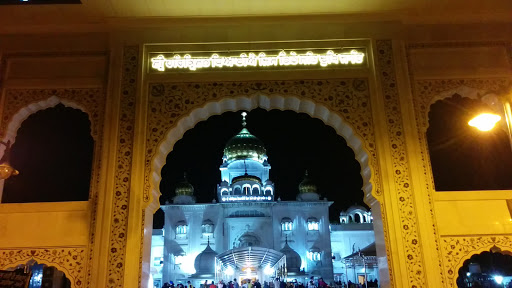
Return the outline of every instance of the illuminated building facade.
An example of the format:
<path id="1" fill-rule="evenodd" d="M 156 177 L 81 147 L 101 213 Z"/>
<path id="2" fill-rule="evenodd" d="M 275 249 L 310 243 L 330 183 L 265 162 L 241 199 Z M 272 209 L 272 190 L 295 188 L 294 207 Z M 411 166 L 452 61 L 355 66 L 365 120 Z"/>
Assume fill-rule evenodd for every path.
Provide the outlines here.
<path id="1" fill-rule="evenodd" d="M 17 145 L 21 125 L 35 114 L 62 104 L 88 116 L 93 149 L 89 193 L 84 198 L 36 203 L 0 203 L 0 271 L 32 261 L 62 270 L 73 287 L 150 287 L 152 216 L 159 207 L 161 171 L 174 144 L 190 129 L 208 117 L 230 111 L 248 111 L 256 108 L 290 110 L 322 120 L 347 141 L 362 169 L 364 200 L 372 212 L 379 281 L 383 287 L 455 287 L 463 263 L 473 255 L 491 250 L 512 251 L 511 187 L 469 187 L 456 191 L 439 186 L 441 176 L 449 180 L 461 168 L 436 174 L 428 137 L 435 121 L 433 110 L 438 103 L 458 97 L 484 104 L 502 117 L 496 128 L 507 135 L 502 142 L 509 145 L 512 124 L 511 0 L 356 1 L 307 0 L 257 1 L 171 1 L 110 1 L 90 0 L 77 4 L 32 5 L 30 0 L 2 5 L 0 11 L 0 142 Z M 184 223 L 183 231 L 211 224 L 213 231 L 210 248 L 218 254 L 233 248 L 241 232 L 221 236 L 220 224 L 245 218 L 229 217 L 231 211 L 220 207 L 244 205 L 232 189 L 237 185 L 229 178 L 220 180 L 219 204 L 182 204 L 188 206 L 200 205 L 206 214 L 212 206 L 221 211 L 219 218 L 208 216 Z M 259 239 L 271 250 L 280 251 L 285 243 L 277 228 L 269 238 Z M 184 252 L 188 255 L 207 249 L 208 237 L 197 237 Z M 275 215 L 274 221 L 289 217 L 291 225 L 305 230 L 306 213 L 300 221 L 289 214 Z M 273 205 L 282 205 L 275 199 L 260 202 L 262 213 L 270 217 Z M 260 198 L 272 185 L 263 181 L 243 182 L 259 189 Z M 302 253 L 313 246 L 288 242 L 289 247 L 304 257 Z M 480 173 L 466 175 L 467 182 L 480 180 Z M 503 154 L 484 164 L 503 164 Z M 51 192 L 41 187 L 36 194 L 44 197 Z M 480 158 L 482 153 L 473 153 L 465 158 Z M 343 65 L 339 54 L 352 60 Z M 224 187 L 229 201 L 221 202 Z M 63 194 L 74 195 L 74 186 Z M 497 173 L 508 173 L 509 169 L 496 169 Z M 439 120 L 441 129 L 450 123 Z M 335 258 L 334 267 L 343 267 Z M 329 228 L 320 221 L 319 229 Z M 331 253 L 337 246 L 330 241 Z M 71 168 L 61 166 L 58 173 Z M 454 140 L 461 135 L 453 130 Z"/>
<path id="2" fill-rule="evenodd" d="M 212 281 L 253 278 L 270 281 L 275 276 L 304 282 L 312 276 L 321 277 L 330 282 L 334 281 L 331 241 L 331 237 L 340 233 L 331 234 L 327 208 L 334 202 L 319 199 L 316 186 L 306 174 L 298 189 L 297 201 L 283 201 L 274 198 L 274 185 L 269 179 L 270 166 L 264 144 L 245 128 L 245 112 L 243 112 L 243 129 L 228 141 L 224 150 L 223 162 L 220 167 L 221 181 L 217 188 L 218 203 L 195 203 L 192 184 L 185 181 L 177 185 L 173 204 L 162 206 L 165 216 L 163 262 L 162 282 L 185 283 L 191 279 L 196 287 L 206 280 Z M 366 238 L 363 242 L 373 243 L 374 239 L 370 221 Z M 350 255 L 345 250 L 337 254 L 344 256 Z M 230 262 L 234 255 L 238 257 L 237 261 Z M 285 267 L 286 273 L 277 271 Z M 154 253 L 154 259 L 160 257 Z M 245 271 L 251 269 L 251 274 Z"/>

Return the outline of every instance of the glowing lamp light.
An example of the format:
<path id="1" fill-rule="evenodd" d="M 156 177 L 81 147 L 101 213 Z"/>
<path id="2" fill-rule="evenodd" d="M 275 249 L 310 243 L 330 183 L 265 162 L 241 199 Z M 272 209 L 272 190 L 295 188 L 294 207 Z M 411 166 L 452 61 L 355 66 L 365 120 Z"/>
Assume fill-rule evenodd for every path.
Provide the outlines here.
<path id="1" fill-rule="evenodd" d="M 488 113 L 484 113 L 475 117 L 468 122 L 469 125 L 478 129 L 481 131 L 489 131 L 494 128 L 497 122 L 501 120 L 501 118 L 499 115 Z"/>
<path id="2" fill-rule="evenodd" d="M 18 175 L 20 171 L 18 171 L 11 166 L 9 162 L 10 153 L 11 145 L 10 141 L 5 142 L 0 140 L 0 144 L 5 146 L 4 154 L 0 160 L 0 180 L 3 180 L 8 178 L 13 175 Z"/>
<path id="3" fill-rule="evenodd" d="M 7 163 L 2 163 L 4 164 L 0 164 L 0 180 L 6 179 L 13 175 L 15 175 L 14 176 L 19 174 L 19 172 Z"/>
<path id="4" fill-rule="evenodd" d="M 472 274 L 469 272 L 466 273 L 467 277 L 468 277 Z"/>
<path id="5" fill-rule="evenodd" d="M 269 266 L 267 266 L 266 268 L 265 266 L 264 273 L 266 275 L 273 275 L 274 273 L 274 269 Z"/>
<path id="6" fill-rule="evenodd" d="M 229 276 L 230 276 L 234 275 L 234 271 L 232 267 L 230 266 L 225 270 L 225 274 Z"/>
<path id="7" fill-rule="evenodd" d="M 495 278 L 494 279 L 497 284 L 502 284 L 503 280 L 503 277 L 498 275 L 493 277 Z"/>

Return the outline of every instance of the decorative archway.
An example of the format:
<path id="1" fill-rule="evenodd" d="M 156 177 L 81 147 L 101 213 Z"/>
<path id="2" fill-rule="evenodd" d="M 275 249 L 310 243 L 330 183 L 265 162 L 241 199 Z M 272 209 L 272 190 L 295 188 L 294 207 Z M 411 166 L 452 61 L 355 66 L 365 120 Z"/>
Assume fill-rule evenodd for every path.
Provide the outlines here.
<path id="1" fill-rule="evenodd" d="M 449 286 L 447 287 L 457 287 L 457 282 L 458 272 L 466 260 L 470 259 L 472 255 L 481 253 L 487 251 L 489 251 L 495 247 L 508 252 L 512 251 L 512 237 L 502 235 L 504 236 L 492 236 L 470 237 L 444 237 L 442 240 L 442 248 L 444 257 L 442 259 L 445 272 L 445 281 Z"/>
<path id="2" fill-rule="evenodd" d="M 34 260 L 41 264 L 52 266 L 65 273 L 66 277 L 70 280 L 73 288 L 85 287 L 85 273 L 87 260 L 85 248 L 57 248 L 55 249 L 10 250 L 0 250 L 0 270 L 4 270 L 21 264 L 25 264 L 29 261 Z"/>
<path id="3" fill-rule="evenodd" d="M 159 206 L 159 184 L 161 177 L 160 172 L 173 146 L 185 133 L 199 122 L 228 111 L 252 110 L 256 108 L 286 110 L 307 114 L 313 118 L 319 119 L 332 128 L 345 139 L 349 147 L 353 149 L 356 159 L 360 164 L 366 203 L 375 211 L 376 226 L 381 225 L 377 232 L 384 234 L 381 215 L 381 207 L 377 200 L 381 195 L 381 182 L 376 153 L 375 138 L 367 79 L 332 79 L 328 80 L 303 80 L 258 82 L 254 81 L 245 82 L 149 83 L 149 94 L 145 165 L 143 198 L 146 209 L 143 214 L 145 228 L 149 229 L 151 224 L 146 215 L 151 215 Z M 379 246 L 383 250 L 388 248 L 388 238 L 383 235 L 378 235 Z M 386 257 L 385 251 L 380 251 L 379 256 Z M 144 261 L 142 268 L 144 272 L 148 270 Z M 143 283 L 146 275 L 142 275 Z"/>

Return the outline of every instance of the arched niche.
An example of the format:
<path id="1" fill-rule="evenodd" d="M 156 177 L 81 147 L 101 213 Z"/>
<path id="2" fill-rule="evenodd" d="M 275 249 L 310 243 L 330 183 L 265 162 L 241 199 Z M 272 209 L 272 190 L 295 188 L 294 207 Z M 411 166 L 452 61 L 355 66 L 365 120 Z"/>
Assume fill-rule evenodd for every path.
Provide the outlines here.
<path id="1" fill-rule="evenodd" d="M 82 111 L 88 115 L 91 126 L 91 132 L 96 130 L 94 126 L 98 124 L 91 117 L 90 112 L 84 106 L 77 103 L 68 99 L 62 98 L 56 96 L 52 96 L 48 98 L 34 103 L 31 103 L 20 109 L 12 116 L 7 126 L 6 131 L 4 135 L 3 141 L 11 141 L 12 144 L 15 143 L 17 132 L 23 122 L 31 115 L 39 111 L 44 110 L 48 108 L 54 107 L 59 104 Z M 90 134 L 94 138 L 97 136 L 94 132 Z M 2 148 L 2 156 L 3 152 L 4 148 Z"/>
<path id="2" fill-rule="evenodd" d="M 91 134 L 91 124 L 89 115 L 81 110 L 66 106 L 58 102 L 45 102 L 45 104 L 56 104 L 36 111 L 26 117 L 16 130 L 16 140 L 12 146 L 10 152 L 11 164 L 17 169 L 21 171 L 20 175 L 14 176 L 6 180 L 4 184 L 2 202 L 9 203 L 80 201 L 88 201 L 91 194 L 91 185 L 94 163 L 94 140 Z M 52 191 L 52 193 L 39 193 L 40 190 L 45 191 Z"/>
<path id="3" fill-rule="evenodd" d="M 41 260 L 31 259 L 25 262 L 11 264 L 11 265 L 0 270 L 11 271 L 24 274 L 22 275 L 30 275 L 30 278 L 28 287 L 63 288 L 74 288 L 83 287 L 81 281 L 77 279 L 73 279 L 70 275 L 69 271 L 57 264 Z"/>
<path id="4" fill-rule="evenodd" d="M 496 246 L 494 246 L 490 249 L 473 254 L 466 259 L 458 270 L 455 279 L 455 287 L 461 288 L 472 287 L 487 287 L 491 285 L 490 287 L 509 287 L 507 286 L 512 280 L 512 252 L 506 250 L 502 250 Z M 497 286 L 495 276 L 500 276 L 504 278 L 499 280 L 505 280 L 500 284 L 503 286 Z"/>
<path id="5" fill-rule="evenodd" d="M 459 89 L 472 97 L 464 97 L 459 94 L 444 94 L 445 98 L 439 99 L 430 105 L 428 114 L 429 124 L 425 132 L 430 159 L 431 169 L 436 191 L 499 190 L 505 190 L 512 189 L 512 182 L 505 171 L 512 169 L 512 154 L 502 105 L 495 95 L 489 94 L 481 96 L 473 90 Z M 503 115 L 499 126 L 491 131 L 483 132 L 471 127 L 467 124 L 470 119 L 482 112 L 491 112 Z M 480 177 L 471 177 L 478 174 Z"/>
<path id="6" fill-rule="evenodd" d="M 102 93 L 97 89 L 80 89 L 68 91 L 64 89 L 63 91 L 59 90 L 55 91 L 43 90 L 36 90 L 42 95 L 37 95 L 36 99 L 43 97 L 43 99 L 38 101 L 21 106 L 17 102 L 16 105 L 22 107 L 16 110 L 10 111 L 4 115 L 4 120 L 8 119 L 7 123 L 2 123 L 2 127 L 6 127 L 1 141 L 6 142 L 10 141 L 11 145 L 15 144 L 18 131 L 24 121 L 32 115 L 43 110 L 54 107 L 61 104 L 66 107 L 78 110 L 86 114 L 90 123 L 90 134 L 94 141 L 93 147 L 94 151 L 93 153 L 97 151 L 101 144 L 98 143 L 98 130 L 102 124 L 99 119 L 102 119 L 103 107 L 94 101 L 83 100 L 82 98 L 92 98 L 86 96 Z M 91 180 L 92 185 L 94 178 L 98 177 L 94 171 L 99 171 L 98 166 L 98 159 L 91 159 L 92 163 Z M 34 97 L 32 90 L 26 90 L 29 92 L 22 92 L 18 97 L 25 96 L 29 99 Z M 0 183 L 0 203 L 5 185 L 3 179 Z M 5 149 L 5 145 L 0 145 L 0 158 L 4 155 Z M 11 95 L 8 92 L 6 96 L 7 101 Z M 89 192 L 97 190 L 91 187 Z M 92 193 L 89 193 L 89 197 L 93 197 Z M 22 95 L 24 93 L 28 93 L 28 95 Z M 53 93 L 61 95 L 57 96 Z M 96 117 L 92 117 L 93 113 Z"/>

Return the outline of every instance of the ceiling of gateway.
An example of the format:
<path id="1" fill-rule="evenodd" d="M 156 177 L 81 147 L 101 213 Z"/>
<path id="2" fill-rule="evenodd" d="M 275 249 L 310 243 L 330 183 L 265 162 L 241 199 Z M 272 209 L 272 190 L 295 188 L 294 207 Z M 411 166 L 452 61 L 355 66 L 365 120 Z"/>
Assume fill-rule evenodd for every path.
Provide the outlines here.
<path id="1" fill-rule="evenodd" d="M 401 21 L 439 23 L 495 21 L 511 21 L 512 1 L 506 0 L 490 0 L 486 1 L 476 0 L 368 0 L 363 2 L 359 0 L 344 0 L 340 1 L 324 0 L 313 1 L 309 0 L 248 0 L 244 1 L 230 0 L 192 0 L 186 1 L 168 0 L 164 1 L 134 0 L 82 0 L 80 5 L 65 4 L 29 5 L 36 2 L 41 4 L 42 0 L 18 0 L 22 5 L 2 5 L 0 11 L 0 32 L 8 31 L 7 27 L 23 27 L 27 25 L 43 25 L 74 24 L 83 26 L 94 25 L 121 25 L 145 18 L 150 23 L 156 23 L 166 18 L 179 19 L 189 18 L 200 19 L 206 17 L 229 17 L 315 15 L 344 15 L 335 19 L 346 21 Z M 12 2 L 12 0 L 1 0 L 5 2 Z M 60 0 L 56 2 L 62 3 L 67 1 Z"/>

